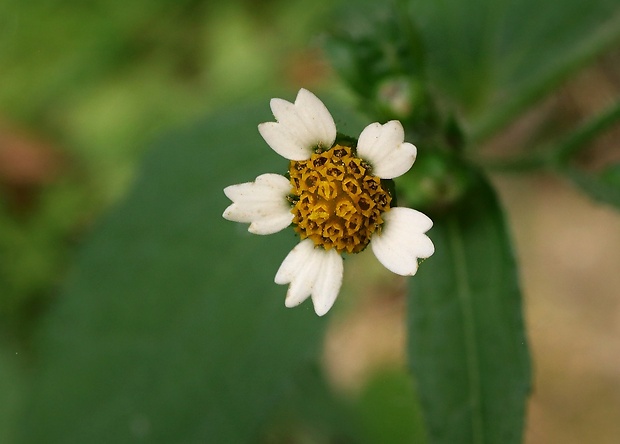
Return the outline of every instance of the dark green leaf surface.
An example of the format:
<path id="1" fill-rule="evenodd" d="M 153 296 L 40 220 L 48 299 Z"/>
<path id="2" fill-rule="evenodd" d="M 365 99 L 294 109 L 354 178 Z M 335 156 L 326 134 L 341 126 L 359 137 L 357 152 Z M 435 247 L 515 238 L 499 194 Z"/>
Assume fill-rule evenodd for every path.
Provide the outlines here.
<path id="1" fill-rule="evenodd" d="M 360 420 L 349 400 L 334 392 L 317 366 L 309 366 L 296 374 L 294 383 L 289 385 L 282 401 L 273 412 L 265 426 L 260 438 L 257 442 L 268 444 L 285 444 L 306 442 L 311 443 L 359 443 L 361 438 L 360 427 Z"/>
<path id="2" fill-rule="evenodd" d="M 20 373 L 21 367 L 20 357 L 13 348 L 8 348 L 3 343 L 0 347 L 0 443 L 7 444 L 11 444 L 15 442 L 15 421 L 18 416 L 20 407 L 23 400 L 24 385 L 25 387 L 23 375 Z"/>
<path id="3" fill-rule="evenodd" d="M 271 151 L 258 134 L 256 124 L 271 119 L 267 98 L 260 105 L 231 111 L 165 139 L 149 154 L 143 172 L 129 197 L 100 223 L 78 258 L 78 264 L 58 302 L 42 328 L 37 345 L 39 364 L 32 396 L 22 420 L 22 443 L 117 443 L 139 442 L 162 443 L 241 443 L 250 441 L 300 365 L 312 358 L 320 344 L 326 320 L 317 317 L 308 303 L 293 310 L 284 308 L 285 288 L 272 283 L 276 270 L 296 240 L 291 230 L 265 237 L 248 234 L 247 226 L 223 220 L 221 215 L 228 202 L 222 191 L 226 185 L 252 180 L 262 172 L 284 172 L 288 163 Z"/>
<path id="4" fill-rule="evenodd" d="M 586 172 L 573 167 L 566 168 L 563 172 L 571 181 L 583 191 L 587 193 L 590 197 L 600 202 L 620 207 L 620 164 L 616 164 L 608 167 L 598 174 Z"/>
<path id="5" fill-rule="evenodd" d="M 412 278 L 408 310 L 409 340 L 409 361 L 414 371 L 427 427 L 430 444 L 468 444 L 521 443 L 524 418 L 524 410 L 530 383 L 529 363 L 521 310 L 521 301 L 514 259 L 500 208 L 492 189 L 480 178 L 458 209 L 434 217 L 434 227 L 429 233 L 436 247 L 436 253 L 421 265 L 418 275 Z"/>
<path id="6" fill-rule="evenodd" d="M 382 370 L 379 374 L 375 375 L 364 388 L 358 403 L 358 408 L 362 421 L 363 437 L 360 442 L 364 444 L 423 444 L 427 442 L 425 433 L 426 433 L 411 376 L 407 372 L 391 370 Z"/>

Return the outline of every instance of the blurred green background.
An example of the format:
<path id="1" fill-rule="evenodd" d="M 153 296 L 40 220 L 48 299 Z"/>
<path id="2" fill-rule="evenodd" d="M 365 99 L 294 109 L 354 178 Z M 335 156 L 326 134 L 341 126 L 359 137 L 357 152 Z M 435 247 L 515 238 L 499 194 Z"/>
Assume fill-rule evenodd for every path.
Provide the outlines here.
<path id="1" fill-rule="evenodd" d="M 304 84 L 309 87 L 326 82 L 328 75 L 312 31 L 327 10 L 328 2 L 256 2 L 152 1 L 118 2 L 107 0 L 85 3 L 48 1 L 23 2 L 7 0 L 0 5 L 0 178 L 2 182 L 0 234 L 3 261 L 0 272 L 2 326 L 19 329 L 50 298 L 50 290 L 59 282 L 73 246 L 104 209 L 122 197 L 133 178 L 141 155 L 155 138 L 170 129 L 195 120 L 222 106 Z M 287 39 L 279 38 L 286 31 Z"/>
<path id="2" fill-rule="evenodd" d="M 226 131 L 236 131 L 235 122 L 225 118 L 201 129 L 201 120 L 245 101 L 261 104 L 239 119 L 257 151 L 266 149 L 254 125 L 270 118 L 267 97 L 292 98 L 299 87 L 335 96 L 352 105 L 354 97 L 334 75 L 322 49 L 323 32 L 339 20 L 332 1 L 233 1 L 95 0 L 90 2 L 37 0 L 3 0 L 0 7 L 0 443 L 37 442 L 39 434 L 19 431 L 49 413 L 42 398 L 63 411 L 63 393 L 44 392 L 66 369 L 61 364 L 45 374 L 46 382 L 34 384 L 43 362 L 54 361 L 57 339 L 76 334 L 70 323 L 83 320 L 86 330 L 104 330 L 117 320 L 81 317 L 85 313 L 105 313 L 108 301 L 77 297 L 99 274 L 70 278 L 77 265 L 92 269 L 115 259 L 113 248 L 106 252 L 105 227 L 113 226 L 129 240 L 140 233 L 140 201 L 161 218 L 164 235 L 167 223 L 181 230 L 202 225 L 207 232 L 215 222 L 195 219 L 196 215 L 220 215 L 226 204 L 223 196 L 205 201 L 206 211 L 192 207 L 158 208 L 156 201 L 173 202 L 179 189 L 199 203 L 202 181 L 174 189 L 174 177 L 162 177 L 161 182 L 138 179 L 140 170 L 152 178 L 163 172 L 142 158 L 152 145 L 180 176 L 188 163 L 203 162 L 205 174 L 215 174 L 221 155 L 230 174 L 214 179 L 220 186 L 247 180 L 279 163 L 275 157 L 257 155 L 236 171 L 235 146 L 226 146 Z M 528 413 L 526 443 L 616 443 L 620 437 L 620 273 L 620 216 L 610 208 L 591 202 L 565 182 L 547 174 L 493 177 L 505 204 L 516 239 L 517 255 L 521 262 L 528 331 L 533 352 L 535 383 Z M 325 336 L 307 332 L 309 345 L 318 339 L 321 369 L 300 380 L 317 380 L 324 392 L 305 394 L 303 387 L 288 386 L 283 400 L 261 423 L 260 442 L 406 442 L 416 436 L 420 419 L 405 368 L 404 283 L 379 270 L 371 259 L 355 256 L 335 320 L 323 325 Z M 483 142 L 483 153 L 501 157 L 571 126 L 601 109 L 620 94 L 620 51 L 616 42 L 604 54 L 590 61 L 543 101 Z M 477 93 L 485 81 L 458 74 L 466 94 L 460 97 L 474 132 L 485 133 L 492 105 L 503 100 L 503 94 Z M 102 427 L 132 402 L 121 399 L 109 405 L 91 405 L 101 398 L 84 396 L 84 404 L 69 401 L 66 416 L 50 416 L 49 423 L 67 424 L 80 405 L 100 412 L 82 427 Z M 618 125 L 594 142 L 581 161 L 590 168 L 620 158 Z M 497 84 L 521 87 L 530 79 L 520 61 L 525 56 L 511 46 L 510 29 L 500 50 L 518 70 L 499 72 Z M 145 244 L 144 250 L 127 252 L 135 264 L 148 255 L 161 256 L 161 268 L 181 257 Z M 147 440 L 154 425 L 137 413 L 128 428 L 135 442 Z M 185 406 L 174 386 L 144 389 L 161 391 L 148 402 Z M 64 348 L 64 360 L 76 353 L 104 356 L 92 366 L 107 362 L 104 343 L 99 351 L 84 345 Z M 573 26 L 582 32 L 602 18 L 585 15 L 579 21 L 562 23 L 557 35 Z M 183 145 L 209 148 L 211 134 L 220 146 L 189 161 Z M 286 311 L 292 330 L 311 324 L 310 316 Z M 436 73 L 442 86 L 457 57 L 445 59 L 429 56 L 446 69 Z M 160 335 L 122 353 L 155 347 L 167 338 L 164 326 Z M 121 266 L 110 274 L 126 278 L 127 289 L 142 269 L 123 271 Z M 182 337 L 191 349 L 177 359 L 191 363 L 195 328 Z M 584 52 L 572 42 L 559 39 L 549 47 Z M 356 129 L 359 121 L 335 115 L 338 125 Z M 284 288 L 264 287 L 283 306 Z M 533 26 L 528 50 L 535 54 L 539 29 Z M 292 239 L 280 239 L 276 254 L 283 258 Z M 83 380 L 74 389 L 88 392 L 96 382 Z M 187 421 L 198 410 L 160 421 Z M 198 428 L 178 441 L 193 442 L 202 430 Z M 145 323 L 151 322 L 147 307 L 127 303 L 130 310 L 146 310 Z M 249 249 L 258 255 L 265 245 L 256 239 Z M 260 271 L 270 282 L 277 264 Z M 162 365 L 157 361 L 143 364 L 145 373 Z M 142 191 L 124 201 L 133 184 Z M 433 16 L 427 12 L 421 28 L 428 28 Z M 205 341 L 220 333 L 205 328 Z M 341 425 L 360 423 L 361 433 Z M 50 435 L 62 443 L 63 429 Z M 223 236 L 244 232 L 231 227 Z M 267 353 L 269 340 L 256 348 Z M 333 405 L 333 411 L 321 411 L 324 404 Z M 41 435 L 55 427 L 43 424 Z M 385 418 L 387 412 L 398 412 L 398 417 Z M 60 300 L 68 292 L 72 303 Z M 332 435 L 340 427 L 344 438 Z M 231 249 L 246 255 L 240 245 Z M 160 370 L 174 375 L 174 367 Z"/>
<path id="3" fill-rule="evenodd" d="M 224 2 L 184 1 L 114 1 L 74 2 L 9 0 L 0 2 L 0 344 L 0 443 L 12 442 L 22 406 L 27 404 L 26 388 L 41 353 L 32 342 L 47 314 L 57 306 L 63 284 L 79 249 L 103 213 L 123 198 L 135 177 L 141 158 L 153 141 L 172 128 L 184 126 L 227 105 L 304 85 L 311 87 L 326 81 L 326 65 L 318 54 L 314 30 L 326 12 L 329 2 L 237 1 Z M 222 214 L 224 195 L 214 213 Z M 251 131 L 255 134 L 257 122 L 252 121 Z M 181 148 L 175 156 L 183 156 Z"/>

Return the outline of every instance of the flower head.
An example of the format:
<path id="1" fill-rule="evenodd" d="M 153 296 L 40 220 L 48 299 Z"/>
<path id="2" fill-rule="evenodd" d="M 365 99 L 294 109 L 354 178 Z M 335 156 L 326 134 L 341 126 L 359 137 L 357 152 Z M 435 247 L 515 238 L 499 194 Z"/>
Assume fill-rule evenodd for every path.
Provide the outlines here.
<path id="1" fill-rule="evenodd" d="M 343 274 L 343 254 L 361 252 L 369 245 L 379 261 L 392 272 L 402 275 L 415 275 L 419 258 L 426 258 L 434 254 L 434 244 L 425 234 L 432 226 L 432 221 L 421 212 L 408 208 L 391 206 L 393 198 L 386 182 L 403 174 L 411 168 L 417 155 L 417 147 L 404 141 L 404 129 L 399 121 L 391 121 L 385 124 L 373 123 L 364 128 L 357 141 L 339 140 L 333 118 L 323 103 L 309 91 L 301 88 L 294 103 L 279 99 L 271 99 L 271 109 L 277 121 L 259 124 L 259 132 L 271 148 L 289 161 L 289 178 L 276 174 L 263 174 L 251 182 L 229 186 L 223 190 L 232 203 L 223 213 L 225 219 L 250 224 L 248 231 L 257 234 L 273 234 L 293 224 L 302 241 L 286 256 L 275 277 L 276 284 L 289 284 L 285 305 L 293 308 L 311 296 L 317 315 L 322 316 L 331 308 L 340 290 Z"/>

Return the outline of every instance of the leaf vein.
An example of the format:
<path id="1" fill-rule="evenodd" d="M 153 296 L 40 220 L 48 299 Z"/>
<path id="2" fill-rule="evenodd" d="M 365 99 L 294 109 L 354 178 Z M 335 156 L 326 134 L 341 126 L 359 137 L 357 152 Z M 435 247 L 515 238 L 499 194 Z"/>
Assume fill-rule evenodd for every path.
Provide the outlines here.
<path id="1" fill-rule="evenodd" d="M 481 399 L 480 365 L 478 359 L 479 354 L 476 341 L 475 324 L 472 295 L 472 290 L 469 284 L 466 254 L 461 237 L 460 228 L 456 219 L 451 219 L 449 223 L 449 241 L 452 246 L 457 295 L 463 319 L 464 338 L 466 350 L 466 360 L 469 391 L 469 401 L 472 412 L 471 418 L 472 437 L 474 443 L 484 443 L 483 422 Z"/>

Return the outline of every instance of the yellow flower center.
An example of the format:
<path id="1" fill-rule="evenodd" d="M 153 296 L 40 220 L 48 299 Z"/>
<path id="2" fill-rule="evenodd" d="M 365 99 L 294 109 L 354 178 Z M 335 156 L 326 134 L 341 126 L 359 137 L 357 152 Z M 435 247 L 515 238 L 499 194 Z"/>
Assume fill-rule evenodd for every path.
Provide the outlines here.
<path id="1" fill-rule="evenodd" d="M 391 196 L 383 187 L 379 178 L 370 174 L 368 166 L 360 159 L 355 156 L 351 147 L 336 144 L 332 149 L 325 152 L 313 154 L 309 160 L 301 161 L 291 161 L 289 170 L 295 204 L 291 211 L 294 215 L 295 230 L 299 233 L 302 239 L 311 238 L 317 246 L 322 246 L 327 250 L 334 248 L 339 252 L 357 253 L 363 250 L 368 244 L 373 233 L 379 229 L 383 222 L 381 215 L 390 208 Z"/>

